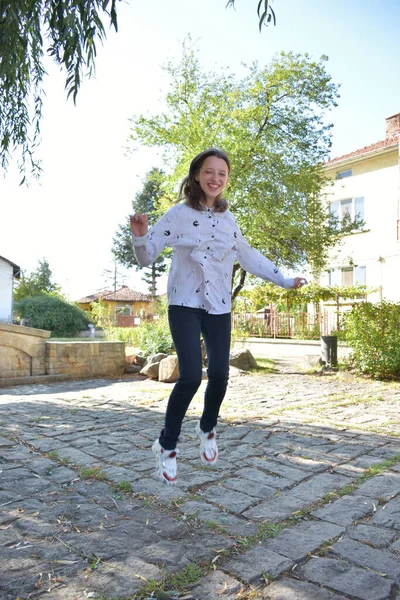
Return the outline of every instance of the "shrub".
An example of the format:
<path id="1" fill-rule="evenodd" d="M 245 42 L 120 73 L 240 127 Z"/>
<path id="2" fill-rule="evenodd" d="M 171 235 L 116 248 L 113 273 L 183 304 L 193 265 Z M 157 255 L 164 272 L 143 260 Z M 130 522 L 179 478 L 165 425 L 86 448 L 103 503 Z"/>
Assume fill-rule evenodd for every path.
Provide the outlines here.
<path id="1" fill-rule="evenodd" d="M 90 321 L 86 313 L 76 305 L 71 304 L 56 296 L 46 294 L 42 294 L 37 296 L 31 296 L 25 297 L 15 304 L 15 311 L 20 318 L 27 319 L 29 326 L 37 328 L 51 331 L 51 337 L 73 337 L 80 331 L 86 329 Z"/>
<path id="2" fill-rule="evenodd" d="M 351 312 L 347 313 L 344 318 L 344 338 L 352 350 L 352 360 L 357 370 L 362 373 L 371 375 L 375 378 L 380 379 L 398 378 L 400 374 L 400 304 L 383 301 L 377 304 L 367 302 L 354 306 Z"/>
<path id="3" fill-rule="evenodd" d="M 151 354 L 162 352 L 167 353 L 173 349 L 173 343 L 169 328 L 167 317 L 163 317 L 158 320 L 151 322 L 142 322 L 139 326 L 132 328 L 106 328 L 106 335 L 107 339 L 123 341 L 128 345 L 139 347 L 146 357 Z"/>
<path id="4" fill-rule="evenodd" d="M 120 341 L 124 342 L 128 346 L 135 347 L 139 347 L 139 340 L 138 331 L 139 327 L 104 327 L 105 339 L 115 341 Z"/>

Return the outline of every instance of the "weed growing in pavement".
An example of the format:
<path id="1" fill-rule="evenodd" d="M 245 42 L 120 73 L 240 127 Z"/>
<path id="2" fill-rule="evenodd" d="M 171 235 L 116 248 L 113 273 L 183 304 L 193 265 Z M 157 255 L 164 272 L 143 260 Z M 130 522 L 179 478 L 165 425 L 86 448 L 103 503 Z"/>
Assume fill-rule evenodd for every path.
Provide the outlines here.
<path id="1" fill-rule="evenodd" d="M 88 479 L 94 479 L 100 481 L 105 481 L 108 479 L 106 473 L 99 468 L 97 467 L 93 468 L 83 467 L 79 470 L 79 474 L 80 478 L 85 480 Z"/>

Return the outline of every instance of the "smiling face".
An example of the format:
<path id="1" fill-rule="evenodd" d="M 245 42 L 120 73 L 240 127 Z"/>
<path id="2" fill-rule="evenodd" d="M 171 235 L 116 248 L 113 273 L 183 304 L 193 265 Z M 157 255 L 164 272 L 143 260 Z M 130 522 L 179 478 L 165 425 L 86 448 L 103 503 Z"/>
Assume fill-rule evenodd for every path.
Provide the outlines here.
<path id="1" fill-rule="evenodd" d="M 211 208 L 222 194 L 228 182 L 229 170 L 227 163 L 221 158 L 214 156 L 209 156 L 204 161 L 198 173 L 195 175 L 195 179 L 199 184 L 205 196 L 207 206 Z"/>

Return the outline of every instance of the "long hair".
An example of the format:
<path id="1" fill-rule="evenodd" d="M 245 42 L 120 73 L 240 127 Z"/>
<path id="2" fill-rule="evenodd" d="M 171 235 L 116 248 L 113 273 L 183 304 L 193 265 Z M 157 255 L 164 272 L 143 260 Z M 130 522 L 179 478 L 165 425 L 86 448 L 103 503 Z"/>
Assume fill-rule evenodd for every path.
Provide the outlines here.
<path id="1" fill-rule="evenodd" d="M 206 201 L 204 193 L 195 177 L 201 168 L 204 162 L 208 157 L 213 156 L 224 160 L 228 168 L 228 174 L 230 171 L 230 161 L 228 155 L 222 150 L 215 148 L 210 148 L 196 155 L 191 162 L 188 175 L 183 180 L 180 186 L 177 202 L 183 201 L 190 207 L 200 211 L 204 209 L 204 205 Z M 228 202 L 219 195 L 216 199 L 214 206 L 214 211 L 219 212 L 225 212 L 228 207 Z"/>

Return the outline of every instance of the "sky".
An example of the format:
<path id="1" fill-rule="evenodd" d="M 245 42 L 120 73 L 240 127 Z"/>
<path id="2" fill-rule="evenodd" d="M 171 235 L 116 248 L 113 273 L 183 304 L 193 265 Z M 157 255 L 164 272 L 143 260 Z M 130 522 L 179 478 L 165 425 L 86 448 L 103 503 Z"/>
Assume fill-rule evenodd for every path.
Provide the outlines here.
<path id="1" fill-rule="evenodd" d="M 104 278 L 104 270 L 113 270 L 112 239 L 119 225 L 131 211 L 131 201 L 142 186 L 145 175 L 154 166 L 163 167 L 159 153 L 152 149 L 142 148 L 132 154 L 127 151 L 131 116 L 135 114 L 151 115 L 163 110 L 163 99 L 169 83 L 161 67 L 166 61 L 180 58 L 182 41 L 189 33 L 199 49 L 199 59 L 203 68 L 217 71 L 227 68 L 239 77 L 244 74 L 243 62 L 249 64 L 256 60 L 262 67 L 279 51 L 307 52 L 316 59 L 323 55 L 329 56 L 327 70 L 340 88 L 338 106 L 328 115 L 333 127 L 331 159 L 385 138 L 385 118 L 400 111 L 400 80 L 398 76 L 400 49 L 400 3 L 396 0 L 384 0 L 378 4 L 370 0 L 273 0 L 272 5 L 277 17 L 277 25 L 258 31 L 257 0 L 236 0 L 236 10 L 226 8 L 227 0 L 152 0 L 147 2 L 128 0 L 117 4 L 119 33 L 109 30 L 105 44 L 98 46 L 95 77 L 83 81 L 75 106 L 64 90 L 65 76 L 58 67 L 46 60 L 45 97 L 41 127 L 42 140 L 36 154 L 42 161 L 43 172 L 39 180 L 20 187 L 21 176 L 14 162 L 0 181 L 0 255 L 17 264 L 28 276 L 37 266 L 39 260 L 48 260 L 54 279 L 72 302 L 114 284 Z M 147 292 L 146 286 L 136 271 L 119 268 L 122 283 L 138 291 Z M 159 288 L 159 293 L 165 292 L 165 277 Z"/>

